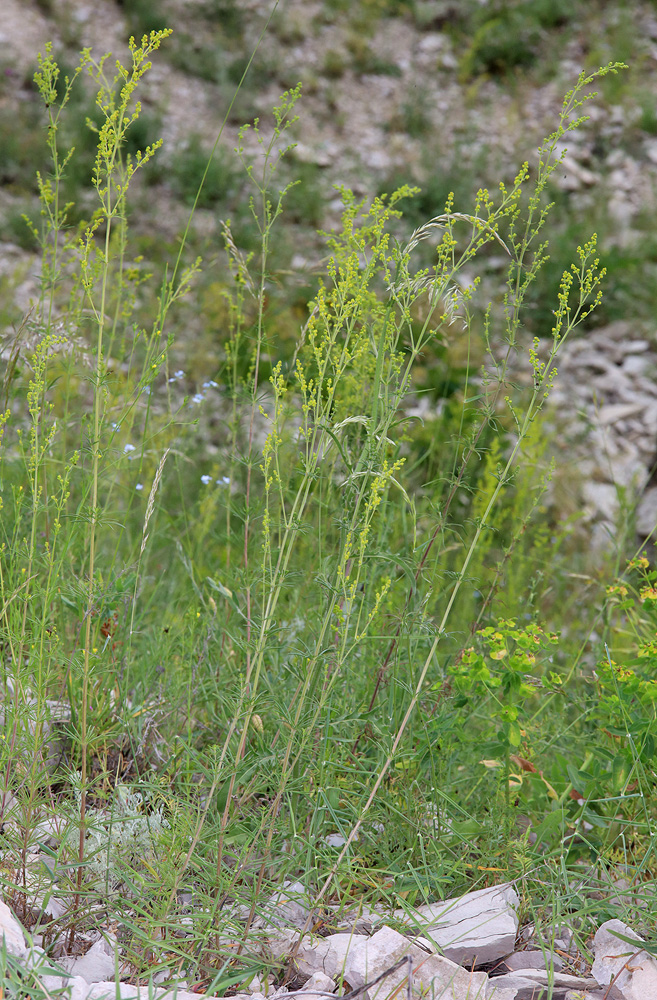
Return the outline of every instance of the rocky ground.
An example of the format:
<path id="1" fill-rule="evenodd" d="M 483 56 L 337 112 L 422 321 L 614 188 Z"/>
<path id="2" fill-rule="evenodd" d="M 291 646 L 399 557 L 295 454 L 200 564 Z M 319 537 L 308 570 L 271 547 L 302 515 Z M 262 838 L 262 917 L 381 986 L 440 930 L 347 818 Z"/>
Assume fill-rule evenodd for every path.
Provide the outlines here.
<path id="1" fill-rule="evenodd" d="M 457 899 L 385 913 L 374 910 L 357 913 L 322 913 L 322 935 L 306 932 L 319 921 L 300 883 L 288 883 L 263 906 L 253 933 L 254 944 L 267 963 L 287 969 L 287 980 L 302 986 L 276 986 L 273 975 L 263 982 L 256 976 L 251 981 L 248 992 L 233 994 L 239 1000 L 294 998 L 314 1000 L 335 995 L 387 1000 L 404 991 L 410 1000 L 430 995 L 437 1000 L 541 1000 L 548 996 L 556 1000 L 648 1000 L 657 995 L 657 962 L 644 941 L 619 919 L 609 919 L 598 928 L 592 941 L 582 942 L 567 925 L 553 927 L 549 940 L 542 939 L 532 923 L 519 927 L 519 898 L 511 883 L 476 891 Z M 178 983 L 175 989 L 157 987 L 156 983 L 170 977 L 169 969 L 155 978 L 155 986 L 141 988 L 115 978 L 124 961 L 115 935 L 110 931 L 80 937 L 75 954 L 46 956 L 38 931 L 28 938 L 8 906 L 0 901 L 0 933 L 26 984 L 32 982 L 35 995 L 66 997 L 72 1000 L 130 1000 L 148 997 L 188 999 L 205 995 L 203 984 Z M 45 918 L 60 904 L 55 897 L 41 900 Z M 38 923 L 40 913 L 30 914 Z"/>

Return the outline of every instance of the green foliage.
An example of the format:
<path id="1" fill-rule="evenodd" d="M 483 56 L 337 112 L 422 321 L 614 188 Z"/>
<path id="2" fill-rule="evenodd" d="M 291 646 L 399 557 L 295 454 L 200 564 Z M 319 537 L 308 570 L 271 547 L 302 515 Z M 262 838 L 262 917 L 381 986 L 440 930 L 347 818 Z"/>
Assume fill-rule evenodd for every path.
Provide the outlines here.
<path id="1" fill-rule="evenodd" d="M 652 569 L 645 553 L 629 561 L 627 578 L 607 589 L 612 613 L 622 630 L 631 633 L 629 648 L 618 654 L 620 663 L 613 659 L 608 650 L 596 669 L 599 698 L 595 717 L 617 746 L 618 754 L 613 763 L 612 772 L 616 795 L 623 790 L 644 771 L 653 773 L 657 757 L 657 682 L 654 668 L 657 645 L 654 638 L 657 633 L 657 572 Z"/>
<path id="2" fill-rule="evenodd" d="M 232 40 L 242 38 L 244 29 L 244 13 L 239 4 L 234 0 L 202 0 L 199 4 L 199 12 L 207 21 L 216 26 L 225 37 Z"/>
<path id="3" fill-rule="evenodd" d="M 330 78 L 337 79 L 344 75 L 347 67 L 347 61 L 343 52 L 332 49 L 328 49 L 324 54 L 323 65 L 322 70 L 324 75 Z"/>
<path id="4" fill-rule="evenodd" d="M 164 4 L 159 0 L 116 0 L 123 11 L 129 36 L 133 36 L 137 39 L 141 39 L 143 35 L 148 35 L 152 32 L 160 32 L 168 28 L 169 15 Z"/>
<path id="5" fill-rule="evenodd" d="M 202 209 L 230 202 L 238 189 L 238 175 L 234 162 L 230 160 L 226 151 L 221 146 L 212 154 L 203 146 L 202 137 L 198 135 L 192 135 L 181 149 L 176 152 L 171 171 L 171 183 L 175 194 L 187 205 L 195 204 Z"/>
<path id="6" fill-rule="evenodd" d="M 23 249 L 33 251 L 38 248 L 38 241 L 34 235 L 39 220 L 34 211 L 32 201 L 25 200 L 17 205 L 10 211 L 5 214 L 0 227 L 2 239 L 16 244 Z"/>
<path id="7" fill-rule="evenodd" d="M 368 43 L 361 34 L 352 34 L 347 41 L 347 48 L 351 56 L 353 69 L 360 74 L 375 74 L 397 76 L 402 76 L 400 67 L 395 63 L 380 57 Z"/>
<path id="8" fill-rule="evenodd" d="M 324 218 L 324 205 L 325 201 L 321 179 L 321 168 L 315 164 L 295 161 L 294 166 L 295 185 L 289 189 L 286 198 L 286 217 L 291 221 L 319 228 Z"/>
<path id="9" fill-rule="evenodd" d="M 528 742 L 525 727 L 536 710 L 540 690 L 558 689 L 563 680 L 558 674 L 551 672 L 548 679 L 544 680 L 536 658 L 545 648 L 559 643 L 557 634 L 545 634 L 540 626 L 533 624 L 518 627 L 514 619 L 502 620 L 481 630 L 476 635 L 477 645 L 466 648 L 452 670 L 456 694 L 456 707 L 469 717 L 488 718 L 487 731 L 471 730 L 469 735 L 478 745 L 478 752 L 489 758 L 501 757 L 501 778 L 504 791 L 506 819 L 510 822 L 511 755 L 519 753 L 523 739 Z M 480 711 L 478 703 L 483 698 L 486 703 L 486 713 Z M 490 760 L 485 762 L 488 767 L 500 766 L 498 761 Z M 532 749 L 525 746 L 525 756 L 533 756 Z"/>
<path id="10" fill-rule="evenodd" d="M 575 5 L 565 0 L 537 0 L 497 0 L 491 4 L 487 4 L 473 15 L 471 42 L 462 62 L 461 71 L 465 79 L 483 73 L 504 75 L 515 69 L 531 66 L 537 59 L 545 42 L 545 31 L 561 28 L 575 15 Z"/>
<path id="11" fill-rule="evenodd" d="M 638 103 L 641 109 L 641 115 L 638 124 L 641 131 L 650 135 L 657 135 L 657 108 L 652 94 L 644 91 L 637 94 Z"/>
<path id="12" fill-rule="evenodd" d="M 592 797 L 608 766 L 602 754 L 580 754 L 598 720 L 567 670 L 535 655 L 564 651 L 531 614 L 542 584 L 529 550 L 546 557 L 546 525 L 530 534 L 548 472 L 541 470 L 541 417 L 560 347 L 599 305 L 602 277 L 595 236 L 581 243 L 558 279 L 549 342 L 524 342 L 523 319 L 527 296 L 546 258 L 544 197 L 563 137 L 579 124 L 586 77 L 566 96 L 557 127 L 541 147 L 536 177 L 522 164 L 510 186 L 476 192 L 470 212 L 455 210 L 449 192 L 408 239 L 395 239 L 402 206 L 418 193 L 405 184 L 369 203 L 344 187 L 341 226 L 324 237 L 326 256 L 293 346 L 280 337 L 274 317 L 278 224 L 287 211 L 306 221 L 320 180 L 309 167 L 304 197 L 292 184 L 300 164 L 288 164 L 301 87 L 285 91 L 268 117 L 240 128 L 236 152 L 249 188 L 250 245 L 239 240 L 239 219 L 221 223 L 230 281 L 199 277 L 200 262 L 185 247 L 193 219 L 164 271 L 154 281 L 128 226 L 135 175 L 160 154 L 149 123 L 139 132 L 138 90 L 166 31 L 131 44 L 128 66 L 96 63 L 87 51 L 62 87 L 60 68 L 48 47 L 35 77 L 45 108 L 50 169 L 36 178 L 43 213 L 32 231 L 42 253 L 41 296 L 12 344 L 2 419 L 0 600 L 7 739 L 0 741 L 0 768 L 15 780 L 17 821 L 8 830 L 3 863 L 27 884 L 28 843 L 49 803 L 57 801 L 68 825 L 55 854 L 69 904 L 65 925 L 81 927 L 101 903 L 123 926 L 136 977 L 174 964 L 191 976 L 213 970 L 224 987 L 244 985 L 264 964 L 248 955 L 251 919 L 231 930 L 229 946 L 215 932 L 218 910 L 228 898 L 253 914 L 284 879 L 302 877 L 315 902 L 431 898 L 469 885 L 480 864 L 514 879 L 533 865 L 543 874 L 566 840 L 596 816 L 599 850 L 614 851 L 620 814 Z M 236 191 L 235 171 L 221 156 L 221 132 L 211 153 L 199 138 L 175 158 L 167 179 L 184 203 L 216 207 Z M 87 149 L 91 203 L 72 229 L 65 191 L 73 158 L 65 140 L 67 113 L 80 120 L 72 90 L 85 72 L 96 86 L 93 154 Z M 480 326 L 473 317 L 479 279 L 463 282 L 491 246 L 508 257 L 506 284 Z M 408 411 L 410 395 L 421 379 L 434 393 L 448 385 L 445 411 L 423 429 Z M 187 323 L 201 302 L 215 351 L 203 381 Z M 516 794 L 523 799 L 539 837 L 535 853 L 516 831 Z M 180 946 L 174 934 L 189 885 L 198 900 Z M 531 376 L 524 390 L 511 387 L 510 358 L 521 351 Z M 555 740 L 537 724 L 547 702 L 564 722 Z M 60 756 L 52 744 L 52 700 L 64 718 Z M 611 767 L 613 788 L 625 788 L 625 758 Z M 483 739 L 503 770 L 480 764 Z M 560 691 L 586 703 L 581 718 Z M 42 865 L 40 889 L 52 890 L 49 870 Z M 645 764 L 650 746 L 637 721 Z M 616 703 L 600 702 L 613 725 Z M 418 252 L 433 245 L 429 264 Z"/>
<path id="13" fill-rule="evenodd" d="M 211 45 L 204 44 L 203 37 L 182 30 L 177 36 L 170 58 L 172 66 L 191 76 L 215 83 L 223 83 L 227 77 L 229 62 L 229 57 L 227 52 L 221 44 Z"/>
<path id="14" fill-rule="evenodd" d="M 442 155 L 429 149 L 424 155 L 421 169 L 422 179 L 415 197 L 405 207 L 404 217 L 408 224 L 418 228 L 428 219 L 440 214 L 452 197 L 455 209 L 471 204 L 475 196 L 478 185 L 477 180 L 484 156 L 483 152 L 474 162 L 470 162 L 463 147 L 459 145 L 446 162 L 442 159 Z M 414 109 L 410 122 L 420 130 L 427 128 L 420 105 Z M 384 191 L 396 187 L 401 183 L 401 176 L 395 173 L 383 185 Z M 407 126 L 408 120 L 404 118 L 403 124 Z"/>
<path id="15" fill-rule="evenodd" d="M 0 110 L 0 185 L 8 187 L 13 190 L 22 192 L 35 190 L 35 175 L 37 170 L 44 170 L 46 163 L 43 147 L 43 141 L 37 126 L 38 117 L 32 101 L 26 107 L 22 117 L 21 127 L 17 129 L 15 115 Z"/>

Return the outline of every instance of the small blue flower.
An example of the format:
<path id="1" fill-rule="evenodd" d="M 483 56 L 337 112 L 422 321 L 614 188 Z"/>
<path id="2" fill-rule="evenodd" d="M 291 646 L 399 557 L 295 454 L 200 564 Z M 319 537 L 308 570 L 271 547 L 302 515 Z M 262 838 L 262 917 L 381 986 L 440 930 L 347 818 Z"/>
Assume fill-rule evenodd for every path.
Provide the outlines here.
<path id="1" fill-rule="evenodd" d="M 211 476 L 206 474 L 201 476 L 201 481 L 204 485 L 208 485 L 212 480 Z"/>
<path id="2" fill-rule="evenodd" d="M 221 478 L 216 480 L 216 484 L 219 485 L 229 485 L 230 483 L 230 478 L 225 476 L 221 477 Z"/>
<path id="3" fill-rule="evenodd" d="M 144 487 L 142 483 L 138 483 L 135 488 L 136 488 L 137 491 L 142 491 Z"/>
<path id="4" fill-rule="evenodd" d="M 132 445 L 134 444 L 127 443 L 124 447 L 124 453 L 128 453 L 133 452 L 136 450 L 136 446 Z"/>
<path id="5" fill-rule="evenodd" d="M 218 387 L 218 385 L 214 380 L 212 380 L 203 383 L 203 388 L 210 388 L 210 387 L 214 388 Z"/>
<path id="6" fill-rule="evenodd" d="M 198 404 L 203 401 L 204 397 L 204 395 L 200 393 L 196 393 L 192 398 L 192 402 Z"/>

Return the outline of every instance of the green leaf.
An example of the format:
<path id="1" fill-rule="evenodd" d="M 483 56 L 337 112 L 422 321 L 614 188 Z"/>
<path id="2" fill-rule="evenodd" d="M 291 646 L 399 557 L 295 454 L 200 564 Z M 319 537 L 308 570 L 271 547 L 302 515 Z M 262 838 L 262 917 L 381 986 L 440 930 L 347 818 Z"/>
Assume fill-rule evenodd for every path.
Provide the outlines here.
<path id="1" fill-rule="evenodd" d="M 233 596 L 232 591 L 225 587 L 220 581 L 216 581 L 210 577 L 206 577 L 206 581 L 210 586 L 214 590 L 219 593 L 224 597 L 232 601 Z"/>
<path id="2" fill-rule="evenodd" d="M 615 793 L 619 793 L 627 781 L 631 768 L 631 763 L 625 754 L 621 753 L 613 759 L 611 776 L 612 788 Z"/>
<path id="3" fill-rule="evenodd" d="M 581 793 L 584 797 L 584 791 L 587 785 L 589 776 L 582 772 L 571 764 L 569 762 L 566 766 L 569 779 L 574 789 Z"/>
<path id="4" fill-rule="evenodd" d="M 648 954 L 657 956 L 657 943 L 653 944 L 627 936 L 614 929 L 610 932 L 620 940 L 627 943 L 633 947 L 632 955 L 642 950 Z"/>
<path id="5" fill-rule="evenodd" d="M 509 743 L 514 747 L 520 746 L 522 736 L 520 728 L 517 722 L 513 721 L 509 723 L 508 734 Z"/>

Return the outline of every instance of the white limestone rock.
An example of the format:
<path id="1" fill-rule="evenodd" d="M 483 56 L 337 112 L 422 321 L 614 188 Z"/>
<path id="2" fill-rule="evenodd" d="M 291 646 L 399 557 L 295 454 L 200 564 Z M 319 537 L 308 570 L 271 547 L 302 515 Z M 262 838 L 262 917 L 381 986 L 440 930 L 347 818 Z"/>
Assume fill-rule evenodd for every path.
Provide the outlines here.
<path id="1" fill-rule="evenodd" d="M 109 941 L 101 937 L 84 955 L 78 958 L 61 958 L 59 964 L 74 977 L 82 977 L 87 983 L 91 984 L 108 981 L 110 977 L 115 975 L 116 967 L 116 942 Z"/>
<path id="2" fill-rule="evenodd" d="M 620 508 L 617 488 L 613 484 L 597 482 L 586 482 L 583 487 L 582 493 L 587 506 L 586 512 L 590 518 L 599 516 L 610 523 L 615 524 Z"/>
<path id="3" fill-rule="evenodd" d="M 501 958 L 513 951 L 518 927 L 517 907 L 520 901 L 511 883 L 470 892 L 462 897 L 422 906 L 410 911 L 402 910 L 396 911 L 395 916 L 433 941 L 443 955 L 455 962 L 469 966 L 491 962 Z"/>
<path id="4" fill-rule="evenodd" d="M 390 927 L 385 926 L 347 955 L 344 973 L 346 980 L 352 988 L 361 988 L 392 967 L 403 958 L 410 957 L 412 961 L 412 996 L 418 1000 L 427 994 L 434 1000 L 485 1000 L 488 980 L 486 973 L 471 972 L 441 956 L 427 952 Z M 384 1000 L 401 995 L 406 988 L 409 967 L 405 964 L 368 990 L 369 1000 Z"/>
<path id="5" fill-rule="evenodd" d="M 645 491 L 638 505 L 636 515 L 636 525 L 638 533 L 645 537 L 652 533 L 657 525 L 657 487 L 651 487 Z"/>
<path id="6" fill-rule="evenodd" d="M 657 996 L 657 960 L 640 948 L 644 942 L 633 930 L 620 920 L 615 919 L 605 922 L 598 930 L 594 939 L 594 950 L 595 958 L 592 970 L 593 976 L 600 986 L 607 986 L 612 982 L 622 1000 L 646 1000 Z M 636 946 L 619 939 L 618 934 L 636 941 Z"/>
<path id="7" fill-rule="evenodd" d="M 65 1000 L 87 1000 L 89 993 L 89 983 L 81 977 L 62 977 L 46 974 L 38 976 L 38 983 L 43 988 L 45 995 L 52 995 Z"/>
<path id="8" fill-rule="evenodd" d="M 123 982 L 116 983 L 107 981 L 95 984 L 87 987 L 88 991 L 83 1000 L 135 1000 L 219 1000 L 215 995 L 203 995 L 175 987 L 153 989 L 146 986 L 134 986 Z M 230 1000 L 253 1000 L 250 994 L 239 994 Z M 259 1000 L 264 1000 L 261 994 Z"/>
<path id="9" fill-rule="evenodd" d="M 324 1000 L 323 994 L 335 992 L 336 984 L 334 980 L 322 972 L 315 972 L 305 984 L 302 991 L 296 991 L 289 996 L 293 997 L 299 994 L 299 1000 Z"/>
<path id="10" fill-rule="evenodd" d="M 276 928 L 271 930 L 265 929 L 262 944 L 260 950 L 267 959 L 271 959 L 276 963 L 286 961 L 294 949 L 298 940 L 298 932 L 290 928 Z M 299 948 L 299 951 L 311 943 L 310 934 L 302 938 Z M 308 971 L 308 975 L 315 971 L 315 967 Z"/>
<path id="11" fill-rule="evenodd" d="M 515 952 L 504 959 L 504 964 L 510 972 L 528 968 L 545 970 L 550 967 L 559 972 L 563 966 L 563 961 L 558 954 L 548 951 L 544 951 L 537 949 L 531 949 L 529 950 Z"/>
<path id="12" fill-rule="evenodd" d="M 339 911 L 335 916 L 332 922 L 336 931 L 342 933 L 347 932 L 353 935 L 370 934 L 376 929 L 385 924 L 386 919 L 382 911 L 363 904 L 356 909 L 347 911 Z"/>
<path id="13" fill-rule="evenodd" d="M 296 956 L 296 964 L 301 974 L 306 975 L 312 975 L 317 972 L 321 972 L 332 979 L 339 977 L 343 971 L 348 954 L 353 953 L 359 948 L 366 944 L 369 939 L 366 935 L 354 935 L 346 933 L 338 933 L 325 938 L 320 938 L 313 941 L 310 937 L 305 937 L 302 941 Z"/>
<path id="14" fill-rule="evenodd" d="M 543 996 L 543 987 L 547 995 L 551 984 L 554 990 L 558 990 L 562 993 L 569 989 L 573 990 L 586 991 L 590 989 L 596 989 L 598 984 L 594 979 L 564 974 L 555 972 L 551 974 L 544 969 L 524 968 L 502 976 L 492 978 L 489 982 L 489 997 L 493 1000 L 497 1000 L 499 993 L 493 992 L 493 988 L 500 991 L 509 991 L 510 1000 L 532 1000 L 539 996 Z"/>
<path id="15" fill-rule="evenodd" d="M 311 911 L 308 901 L 308 894 L 303 884 L 299 882 L 285 881 L 281 889 L 273 895 L 265 906 L 259 922 L 276 927 L 288 927 L 303 928 Z"/>
<path id="16" fill-rule="evenodd" d="M 4 902 L 0 901 L 0 936 L 4 937 L 4 942 L 7 952 L 16 958 L 21 959 L 26 954 L 27 948 L 23 929 L 9 908 Z"/>

